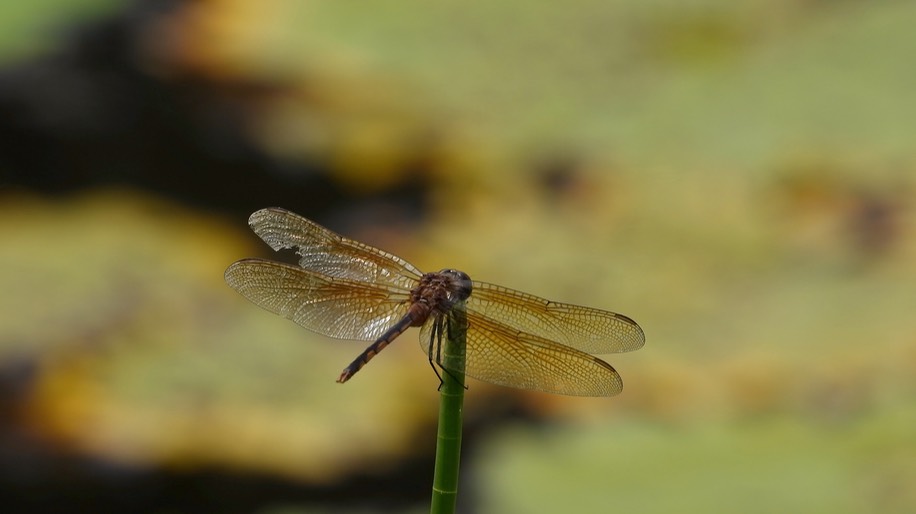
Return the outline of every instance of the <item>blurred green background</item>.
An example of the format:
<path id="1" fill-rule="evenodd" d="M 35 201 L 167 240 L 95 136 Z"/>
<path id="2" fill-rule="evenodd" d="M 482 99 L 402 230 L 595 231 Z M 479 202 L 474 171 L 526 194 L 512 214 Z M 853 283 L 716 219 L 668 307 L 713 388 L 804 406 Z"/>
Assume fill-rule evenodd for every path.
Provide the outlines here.
<path id="1" fill-rule="evenodd" d="M 410 332 L 343 387 L 333 380 L 365 345 L 321 338 L 247 303 L 222 282 L 223 269 L 236 259 L 271 253 L 245 226 L 249 212 L 279 205 L 405 258 L 426 271 L 455 266 L 471 276 L 553 299 L 618 311 L 636 319 L 648 334 L 645 349 L 608 358 L 627 384 L 621 397 L 573 399 L 470 383 L 459 508 L 466 512 L 916 512 L 916 331 L 911 316 L 916 303 L 916 67 L 916 4 L 905 1 L 579 1 L 539 6 L 526 2 L 427 2 L 44 0 L 0 5 L 0 483 L 10 512 L 421 512 L 426 510 L 435 440 L 436 380 Z"/>

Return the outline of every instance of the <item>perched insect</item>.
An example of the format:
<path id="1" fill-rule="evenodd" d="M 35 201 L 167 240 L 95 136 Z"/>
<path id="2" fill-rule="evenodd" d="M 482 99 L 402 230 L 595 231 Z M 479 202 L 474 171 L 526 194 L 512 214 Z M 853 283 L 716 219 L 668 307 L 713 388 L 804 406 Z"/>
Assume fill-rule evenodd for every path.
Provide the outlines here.
<path id="1" fill-rule="evenodd" d="M 471 280 L 466 273 L 452 269 L 425 274 L 409 263 L 389 253 L 339 235 L 311 221 L 281 208 L 267 208 L 253 213 L 248 221 L 253 231 L 275 250 L 295 247 L 300 257 L 298 266 L 261 259 L 243 259 L 229 266 L 225 273 L 225 282 L 255 304 L 292 320 L 310 330 L 334 338 L 370 341 L 374 342 L 339 375 L 338 382 L 346 382 L 374 356 L 411 326 L 421 326 L 420 343 L 432 362 L 449 371 L 439 352 L 445 319 L 455 303 L 465 301 L 467 325 L 465 375 L 498 385 L 570 395 L 611 396 L 622 391 L 622 380 L 612 366 L 592 355 L 632 351 L 641 348 L 646 340 L 641 327 L 629 317 L 612 312 L 550 301 L 500 286 Z"/>

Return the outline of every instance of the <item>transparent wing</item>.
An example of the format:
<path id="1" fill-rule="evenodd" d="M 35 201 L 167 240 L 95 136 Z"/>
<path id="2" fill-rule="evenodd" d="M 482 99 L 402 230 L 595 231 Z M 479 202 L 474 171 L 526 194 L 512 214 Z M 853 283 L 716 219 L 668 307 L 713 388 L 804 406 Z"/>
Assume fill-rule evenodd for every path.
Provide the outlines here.
<path id="1" fill-rule="evenodd" d="M 258 306 L 285 317 L 310 330 L 334 338 L 373 341 L 405 315 L 410 297 L 400 289 L 343 278 L 327 276 L 291 265 L 259 259 L 243 259 L 229 266 L 224 275 L 227 284 Z"/>
<path id="2" fill-rule="evenodd" d="M 415 266 L 392 254 L 365 244 L 344 237 L 292 212 L 278 208 L 267 208 L 254 212 L 249 219 L 249 225 L 256 234 L 276 251 L 288 248 L 296 248 L 300 258 L 299 264 L 302 268 L 328 276 L 400 287 L 408 290 L 414 286 L 422 274 Z"/>
<path id="3" fill-rule="evenodd" d="M 466 345 L 466 375 L 489 383 L 516 388 L 536 390 L 558 394 L 581 396 L 611 396 L 621 393 L 623 385 L 620 376 L 610 365 L 595 357 L 574 349 L 531 334 L 517 331 L 488 319 L 473 315 L 469 312 Z M 432 317 L 421 329 L 421 346 L 429 355 L 430 344 L 437 344 L 433 339 L 433 328 L 435 321 Z"/>
<path id="4" fill-rule="evenodd" d="M 474 281 L 472 294 L 467 301 L 467 310 L 480 318 L 487 318 L 512 329 L 553 341 L 592 354 L 602 354 L 632 351 L 641 348 L 645 342 L 645 336 L 639 325 L 629 317 L 613 312 L 551 301 L 497 285 Z"/>

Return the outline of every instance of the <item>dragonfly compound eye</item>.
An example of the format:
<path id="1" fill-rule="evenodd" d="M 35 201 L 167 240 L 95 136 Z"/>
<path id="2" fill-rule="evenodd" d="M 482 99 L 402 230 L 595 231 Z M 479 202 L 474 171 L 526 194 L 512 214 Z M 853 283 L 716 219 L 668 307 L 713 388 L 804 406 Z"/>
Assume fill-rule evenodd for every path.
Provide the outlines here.
<path id="1" fill-rule="evenodd" d="M 449 298 L 452 302 L 465 300 L 471 295 L 473 287 L 470 277 L 465 273 L 461 271 L 453 269 L 444 269 L 438 273 L 449 279 Z"/>

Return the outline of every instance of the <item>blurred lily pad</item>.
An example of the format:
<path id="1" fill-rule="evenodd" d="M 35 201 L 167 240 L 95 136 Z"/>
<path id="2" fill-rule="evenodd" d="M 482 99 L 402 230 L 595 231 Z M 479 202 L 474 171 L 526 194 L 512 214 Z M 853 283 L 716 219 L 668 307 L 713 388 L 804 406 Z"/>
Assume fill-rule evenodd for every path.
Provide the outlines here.
<path id="1" fill-rule="evenodd" d="M 362 345 L 322 339 L 245 302 L 223 283 L 222 271 L 232 260 L 260 252 L 242 220 L 231 228 L 223 221 L 134 194 L 111 191 L 51 202 L 37 198 L 8 198 L 3 202 L 0 229 L 5 241 L 0 253 L 3 320 L 0 324 L 0 362 L 26 358 L 39 363 L 26 418 L 32 428 L 63 445 L 141 465 L 218 465 L 267 471 L 319 481 L 329 481 L 355 467 L 362 470 L 420 450 L 411 436 L 434 417 L 436 382 L 416 344 L 393 345 L 385 354 L 389 366 L 375 364 L 350 385 L 334 384 L 338 371 L 362 350 Z M 413 360 L 411 367 L 391 363 L 399 359 Z"/>

